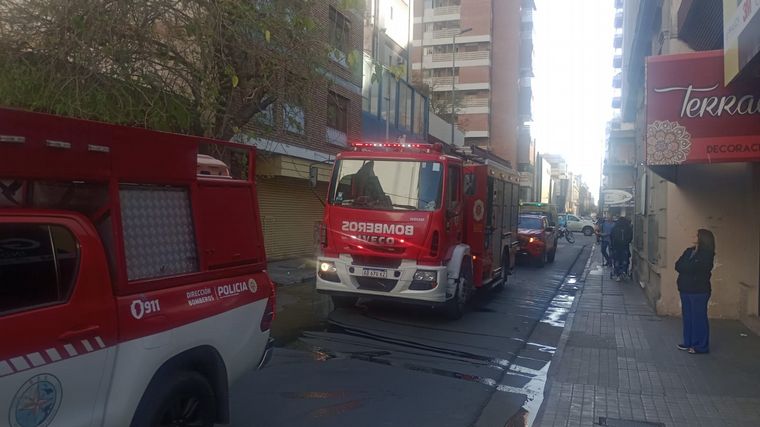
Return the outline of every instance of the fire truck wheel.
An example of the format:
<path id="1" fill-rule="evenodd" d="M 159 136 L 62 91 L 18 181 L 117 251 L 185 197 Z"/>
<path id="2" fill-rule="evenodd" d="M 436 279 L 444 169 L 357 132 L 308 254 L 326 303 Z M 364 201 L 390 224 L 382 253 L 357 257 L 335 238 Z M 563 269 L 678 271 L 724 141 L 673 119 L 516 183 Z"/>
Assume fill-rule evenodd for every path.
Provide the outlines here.
<path id="1" fill-rule="evenodd" d="M 508 257 L 504 257 L 506 258 L 502 261 L 502 277 L 499 281 L 494 288 L 495 291 L 500 292 L 504 290 L 508 286 L 509 268 L 509 262 Z"/>
<path id="2" fill-rule="evenodd" d="M 463 315 L 465 310 L 465 306 L 472 292 L 472 264 L 470 259 L 466 258 L 461 268 L 457 285 L 454 296 L 446 302 L 446 315 L 449 319 L 454 320 L 460 319 Z"/>
<path id="3" fill-rule="evenodd" d="M 335 308 L 349 308 L 353 307 L 357 303 L 358 299 L 357 297 L 343 296 L 334 295 L 330 297 Z"/>
<path id="4" fill-rule="evenodd" d="M 192 426 L 213 427 L 216 420 L 216 402 L 213 389 L 207 380 L 200 373 L 186 371 L 177 373 L 174 377 L 155 383 L 156 387 L 145 396 L 139 405 L 132 423 L 132 427 L 145 426 L 153 427 L 176 426 Z"/>

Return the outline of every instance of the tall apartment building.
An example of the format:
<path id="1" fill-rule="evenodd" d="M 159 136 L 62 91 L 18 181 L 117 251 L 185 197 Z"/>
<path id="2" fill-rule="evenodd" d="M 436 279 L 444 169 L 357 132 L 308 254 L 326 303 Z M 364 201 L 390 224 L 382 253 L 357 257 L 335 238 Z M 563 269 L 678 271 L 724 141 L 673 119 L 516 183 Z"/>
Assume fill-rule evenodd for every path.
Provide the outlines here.
<path id="1" fill-rule="evenodd" d="M 312 13 L 324 41 L 333 48 L 325 71 L 326 77 L 322 84 L 317 84 L 300 100 L 279 100 L 250 124 L 258 138 L 249 138 L 246 142 L 258 147 L 257 164 L 257 188 L 268 259 L 314 256 L 315 247 L 315 230 L 323 215 L 323 205 L 330 174 L 330 163 L 336 153 L 347 148 L 350 142 L 362 138 L 362 109 L 361 72 L 352 68 L 348 59 L 353 52 L 361 52 L 363 41 L 363 10 L 345 10 L 340 0 L 313 2 Z"/>
<path id="2" fill-rule="evenodd" d="M 692 246 L 698 228 L 707 228 L 715 234 L 716 256 L 711 280 L 712 290 L 708 311 L 710 317 L 740 319 L 760 332 L 760 168 L 760 110 L 758 106 L 760 82 L 760 10 L 747 0 L 704 1 L 670 0 L 657 1 L 639 0 L 618 1 L 623 7 L 618 19 L 623 23 L 621 119 L 633 124 L 636 174 L 633 262 L 634 277 L 643 288 L 659 314 L 681 315 L 674 264 L 686 247 Z"/>
<path id="3" fill-rule="evenodd" d="M 530 118 L 530 106 L 520 102 L 520 89 L 522 84 L 524 99 L 531 100 L 530 80 L 521 78 L 532 74 L 532 43 L 524 42 L 523 27 L 532 31 L 532 12 L 535 6 L 532 0 L 419 0 L 414 3 L 414 18 L 411 62 L 414 81 L 429 88 L 433 110 L 463 130 L 466 144 L 480 146 L 516 166 L 519 127 Z"/>
<path id="4" fill-rule="evenodd" d="M 634 190 L 636 177 L 635 154 L 635 140 L 634 123 L 625 120 L 620 114 L 622 104 L 623 64 L 624 37 L 623 33 L 624 21 L 623 0 L 615 0 L 616 13 L 614 18 L 615 34 L 612 42 L 616 53 L 613 59 L 613 66 L 618 72 L 613 78 L 612 85 L 615 93 L 612 102 L 612 106 L 617 112 L 616 116 L 608 125 L 603 164 L 602 190 L 600 194 L 600 206 L 602 211 L 610 215 L 622 215 L 632 219 L 634 211 Z"/>

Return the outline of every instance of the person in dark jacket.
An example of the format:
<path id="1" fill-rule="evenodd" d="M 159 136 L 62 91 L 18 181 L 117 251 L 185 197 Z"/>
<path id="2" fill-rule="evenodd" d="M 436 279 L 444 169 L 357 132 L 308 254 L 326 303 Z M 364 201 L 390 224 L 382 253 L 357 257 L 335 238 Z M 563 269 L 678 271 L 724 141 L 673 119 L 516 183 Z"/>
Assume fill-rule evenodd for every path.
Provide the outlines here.
<path id="1" fill-rule="evenodd" d="M 612 228 L 610 232 L 610 248 L 612 249 L 613 267 L 610 278 L 614 278 L 618 282 L 627 277 L 630 264 L 630 247 L 633 237 L 633 231 L 631 223 L 625 216 L 621 216 Z"/>
<path id="2" fill-rule="evenodd" d="M 683 324 L 683 342 L 677 345 L 678 348 L 693 354 L 709 352 L 709 323 L 707 315 L 708 302 L 711 295 L 711 285 L 710 280 L 713 267 L 715 252 L 715 241 L 713 233 L 705 229 L 698 229 L 695 246 L 687 248 L 675 264 L 675 268 L 678 273 L 677 284 L 681 300 Z"/>

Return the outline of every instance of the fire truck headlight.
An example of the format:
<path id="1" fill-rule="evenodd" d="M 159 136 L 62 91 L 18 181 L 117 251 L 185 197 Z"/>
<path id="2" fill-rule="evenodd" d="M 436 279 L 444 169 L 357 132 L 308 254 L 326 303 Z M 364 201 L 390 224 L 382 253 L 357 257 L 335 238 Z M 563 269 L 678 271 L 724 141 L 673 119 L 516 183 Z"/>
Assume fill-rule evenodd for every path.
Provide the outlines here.
<path id="1" fill-rule="evenodd" d="M 318 275 L 321 279 L 332 282 L 340 282 L 340 281 L 335 264 L 332 262 L 319 262 L 319 268 Z"/>
<path id="2" fill-rule="evenodd" d="M 418 270 L 414 275 L 413 280 L 416 281 L 422 281 L 431 282 L 436 280 L 437 278 L 437 272 L 433 271 Z"/>
<path id="3" fill-rule="evenodd" d="M 323 262 L 321 263 L 320 264 L 320 271 L 326 273 L 332 273 L 336 272 L 336 268 L 333 262 Z"/>

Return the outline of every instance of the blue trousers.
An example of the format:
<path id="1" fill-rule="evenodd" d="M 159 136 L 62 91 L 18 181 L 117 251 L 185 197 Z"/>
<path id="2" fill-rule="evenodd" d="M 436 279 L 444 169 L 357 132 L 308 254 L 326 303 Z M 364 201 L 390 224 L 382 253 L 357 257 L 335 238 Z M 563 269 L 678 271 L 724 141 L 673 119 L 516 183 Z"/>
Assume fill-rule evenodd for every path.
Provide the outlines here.
<path id="1" fill-rule="evenodd" d="M 710 293 L 693 294 L 685 293 L 680 293 L 682 309 L 683 327 L 683 345 L 694 349 L 698 353 L 705 353 L 709 352 L 709 323 L 707 315 L 707 309 Z"/>
<path id="2" fill-rule="evenodd" d="M 611 264 L 611 259 L 608 250 L 609 250 L 610 242 L 608 241 L 602 240 L 601 243 L 601 253 L 607 264 Z"/>

